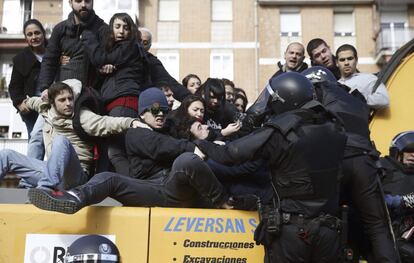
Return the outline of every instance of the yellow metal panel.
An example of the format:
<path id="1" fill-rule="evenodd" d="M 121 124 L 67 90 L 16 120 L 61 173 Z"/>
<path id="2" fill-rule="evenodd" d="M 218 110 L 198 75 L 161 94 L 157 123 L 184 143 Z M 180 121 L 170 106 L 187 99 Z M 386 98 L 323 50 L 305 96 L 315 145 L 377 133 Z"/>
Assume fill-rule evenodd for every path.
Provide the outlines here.
<path id="1" fill-rule="evenodd" d="M 204 209 L 182 209 L 152 208 L 151 213 L 149 263 L 170 262 L 219 262 L 256 263 L 263 262 L 264 256 L 264 252 L 263 247 L 254 245 L 253 236 L 254 230 L 258 223 L 257 212 Z"/>
<path id="2" fill-rule="evenodd" d="M 25 247 L 25 242 L 26 234 L 91 234 L 116 235 L 116 244 L 120 251 L 123 262 L 146 263 L 147 259 L 148 244 L 149 208 L 111 207 L 91 207 L 85 208 L 73 215 L 66 215 L 58 213 L 45 211 L 38 209 L 32 205 L 14 205 L 0 204 L 0 263 L 23 262 Z"/>
<path id="3" fill-rule="evenodd" d="M 391 140 L 394 136 L 400 132 L 408 130 L 414 130 L 414 79 L 414 53 L 413 53 L 404 59 L 400 65 L 394 72 L 387 84 L 390 100 L 390 105 L 389 109 L 378 111 L 375 116 L 370 125 L 371 133 L 371 137 L 374 141 L 379 151 L 381 151 L 382 155 L 387 155 Z"/>

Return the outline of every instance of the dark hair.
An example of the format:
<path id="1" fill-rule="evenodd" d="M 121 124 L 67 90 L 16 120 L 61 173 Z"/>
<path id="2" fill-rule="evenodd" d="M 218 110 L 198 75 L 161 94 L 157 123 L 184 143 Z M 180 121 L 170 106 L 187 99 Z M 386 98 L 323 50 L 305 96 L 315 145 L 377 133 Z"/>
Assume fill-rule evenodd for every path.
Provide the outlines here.
<path id="1" fill-rule="evenodd" d="M 65 83 L 61 82 L 54 82 L 48 89 L 48 99 L 50 104 L 53 105 L 54 105 L 54 101 L 57 96 L 63 91 L 66 90 L 73 96 L 73 91 L 71 87 Z"/>
<path id="2" fill-rule="evenodd" d="M 205 101 L 200 96 L 194 95 L 188 95 L 181 103 L 181 104 L 177 109 L 175 115 L 178 119 L 188 117 L 190 117 L 188 113 L 188 109 L 193 102 L 198 101 L 200 101 L 205 107 Z"/>
<path id="3" fill-rule="evenodd" d="M 313 38 L 315 39 L 310 40 L 307 45 L 306 49 L 309 56 L 311 60 L 313 60 L 312 53 L 312 51 L 322 44 L 323 44 L 328 47 L 327 43 L 322 39 L 320 38 Z"/>
<path id="4" fill-rule="evenodd" d="M 126 13 L 115 13 L 111 18 L 109 23 L 109 27 L 107 28 L 108 32 L 106 34 L 106 46 L 105 44 L 106 51 L 109 51 L 114 47 L 115 43 L 115 37 L 113 31 L 113 26 L 115 19 L 117 19 L 121 20 L 127 24 L 129 26 L 130 32 L 128 41 L 129 41 L 131 46 L 137 43 L 139 39 L 138 40 L 139 33 L 137 25 L 134 22 L 130 16 Z M 137 23 L 139 24 L 138 20 Z"/>
<path id="5" fill-rule="evenodd" d="M 155 83 L 154 82 L 154 86 L 162 90 L 163 88 L 167 87 L 171 89 L 171 85 L 166 81 L 162 80 L 160 81 L 159 81 Z"/>
<path id="6" fill-rule="evenodd" d="M 211 92 L 216 96 L 220 102 L 221 100 L 221 104 L 224 105 L 225 99 L 225 88 L 221 79 L 215 78 L 208 78 L 200 87 L 195 94 L 201 96 L 202 98 L 204 94 L 204 98 L 207 103 L 208 102 L 210 98 L 210 92 Z"/>
<path id="7" fill-rule="evenodd" d="M 246 97 L 242 95 L 238 94 L 236 94 L 234 100 L 233 104 L 234 103 L 235 103 L 237 99 L 241 99 L 243 102 L 243 112 L 247 111 L 246 110 L 246 109 L 248 102 Z"/>
<path id="8" fill-rule="evenodd" d="M 44 39 L 45 46 L 47 45 L 47 41 L 45 28 L 44 27 L 40 21 L 36 19 L 30 19 L 26 21 L 23 26 L 23 33 L 25 36 L 25 31 L 28 26 L 32 24 L 33 24 L 39 27 L 42 32 L 44 36 L 45 41 Z"/>
<path id="9" fill-rule="evenodd" d="M 179 139 L 185 139 L 190 140 L 190 141 L 195 139 L 194 135 L 193 135 L 190 130 L 194 122 L 201 121 L 194 117 L 188 116 L 183 118 L 182 118 L 176 126 L 176 137 Z"/>
<path id="10" fill-rule="evenodd" d="M 201 84 L 201 80 L 197 75 L 193 74 L 189 74 L 183 78 L 182 83 L 185 88 L 187 88 L 188 82 L 191 78 L 195 78 L 199 80 Z"/>
<path id="11" fill-rule="evenodd" d="M 221 80 L 223 81 L 223 85 L 228 85 L 232 87 L 234 90 L 235 87 L 234 82 L 228 79 L 224 78 Z"/>
<path id="12" fill-rule="evenodd" d="M 245 97 L 247 99 L 245 100 L 249 100 L 247 98 L 247 95 L 244 89 L 236 87 L 235 86 L 234 91 L 236 95 L 238 94 Z"/>
<path id="13" fill-rule="evenodd" d="M 338 57 L 338 54 L 343 51 L 352 51 L 355 58 L 356 59 L 358 59 L 358 56 L 357 51 L 355 47 L 349 44 L 343 44 L 345 45 L 341 45 L 336 51 L 336 57 Z"/>

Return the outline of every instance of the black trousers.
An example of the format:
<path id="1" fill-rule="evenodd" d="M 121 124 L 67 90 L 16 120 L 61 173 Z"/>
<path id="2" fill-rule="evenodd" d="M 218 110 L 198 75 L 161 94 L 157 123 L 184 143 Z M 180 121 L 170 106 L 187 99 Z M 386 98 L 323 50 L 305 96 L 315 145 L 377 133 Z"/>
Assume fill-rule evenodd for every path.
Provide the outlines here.
<path id="1" fill-rule="evenodd" d="M 350 195 L 351 201 L 351 206 L 356 209 L 363 224 L 364 231 L 372 247 L 372 251 L 374 259 L 373 262 L 397 262 L 397 256 L 391 234 L 389 230 L 386 218 L 386 214 L 378 183 L 378 170 L 374 159 L 367 155 L 361 155 L 344 160 L 343 164 L 344 172 L 344 177 L 342 181 L 342 192 L 346 195 Z"/>
<path id="2" fill-rule="evenodd" d="M 337 231 L 324 226 L 320 226 L 316 233 L 306 238 L 306 242 L 300 238 L 298 234 L 300 226 L 292 224 L 282 226 L 280 236 L 273 241 L 270 246 L 265 247 L 265 263 L 334 263 L 339 261 L 341 254 L 339 238 Z"/>
<path id="3" fill-rule="evenodd" d="M 111 136 L 109 140 L 107 140 L 108 144 L 108 157 L 112 164 L 114 168 L 116 173 L 128 176 L 129 174 L 129 163 L 125 147 L 125 133 L 121 133 L 116 135 Z M 117 106 L 110 111 L 108 115 L 114 117 L 128 117 L 135 118 L 139 115 L 136 111 L 130 108 L 122 106 Z"/>
<path id="4" fill-rule="evenodd" d="M 98 203 L 108 197 L 113 198 L 126 206 L 150 206 L 173 207 L 191 207 L 199 196 L 209 200 L 216 207 L 220 207 L 228 198 L 226 191 L 203 160 L 193 153 L 182 153 L 174 162 L 171 171 L 166 177 L 152 180 L 141 180 L 109 172 L 98 173 L 85 184 L 77 187 L 73 190 L 78 193 L 84 206 Z"/>

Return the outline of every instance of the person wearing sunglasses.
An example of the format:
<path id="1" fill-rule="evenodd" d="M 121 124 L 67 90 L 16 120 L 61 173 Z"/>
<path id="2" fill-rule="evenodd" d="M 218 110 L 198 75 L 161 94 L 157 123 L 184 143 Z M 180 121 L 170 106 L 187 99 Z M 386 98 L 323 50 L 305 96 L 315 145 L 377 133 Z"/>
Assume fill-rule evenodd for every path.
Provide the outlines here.
<path id="1" fill-rule="evenodd" d="M 162 130 L 168 108 L 168 103 L 162 91 L 157 88 L 150 88 L 141 93 L 139 100 L 139 118 L 146 127 L 129 129 L 126 135 L 127 152 L 130 163 L 130 177 L 110 172 L 100 173 L 91 178 L 87 183 L 68 190 L 54 191 L 46 189 L 33 189 L 29 191 L 29 199 L 36 206 L 42 209 L 70 214 L 74 213 L 86 206 L 97 203 L 109 196 L 127 206 L 193 207 L 200 200 L 200 196 L 211 203 L 213 207 L 222 208 L 232 208 L 232 199 L 202 158 L 204 154 L 191 142 L 185 139 L 180 140 L 164 134 Z"/>

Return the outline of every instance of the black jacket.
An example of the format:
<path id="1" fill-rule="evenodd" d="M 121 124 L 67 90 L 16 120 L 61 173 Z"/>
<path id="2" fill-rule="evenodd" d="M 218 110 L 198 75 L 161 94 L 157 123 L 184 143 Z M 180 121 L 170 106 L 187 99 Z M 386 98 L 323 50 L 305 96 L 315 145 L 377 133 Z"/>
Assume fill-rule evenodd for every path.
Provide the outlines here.
<path id="1" fill-rule="evenodd" d="M 168 170 L 171 168 L 174 161 L 179 155 L 185 152 L 193 152 L 195 148 L 195 145 L 187 140 L 179 140 L 165 134 L 145 128 L 136 128 L 134 129 L 129 129 L 126 134 L 126 151 L 128 156 L 130 167 L 129 175 L 135 178 L 142 179 L 157 178 L 163 170 Z"/>
<path id="2" fill-rule="evenodd" d="M 333 122 L 334 116 L 329 114 L 320 106 L 314 107 L 308 104 L 301 109 L 273 116 L 266 126 L 255 132 L 230 143 L 225 146 L 219 146 L 206 141 L 194 141 L 202 151 L 214 160 L 226 164 L 238 164 L 250 160 L 260 158 L 268 160 L 274 184 L 282 200 L 281 207 L 283 212 L 301 213 L 313 218 L 321 212 L 335 213 L 338 206 L 337 199 L 339 195 L 337 191 L 338 174 L 343 155 L 346 138 L 340 131 L 339 126 Z"/>
<path id="3" fill-rule="evenodd" d="M 57 24 L 54 28 L 51 36 L 49 40 L 45 55 L 42 62 L 39 80 L 40 89 L 43 90 L 47 89 L 53 82 L 55 80 L 61 81 L 67 79 L 74 78 L 79 79 L 82 83 L 84 85 L 92 86 L 96 78 L 96 72 L 94 68 L 90 67 L 89 58 L 85 56 L 82 44 L 80 40 L 81 34 L 85 28 L 90 30 L 99 35 L 101 40 L 106 25 L 102 19 L 101 19 L 93 13 L 87 22 L 75 25 L 74 20 L 74 15 L 72 11 L 67 19 Z M 70 57 L 70 61 L 68 65 L 60 65 L 60 56 L 65 55 Z"/>
<path id="4" fill-rule="evenodd" d="M 273 74 L 272 78 L 277 76 L 281 74 L 286 72 L 283 67 L 285 65 L 282 65 L 280 61 L 277 63 L 278 69 L 278 71 L 274 73 L 274 76 Z M 308 67 L 308 66 L 304 61 L 300 66 L 300 67 L 293 71 L 297 72 L 301 72 L 307 69 Z"/>
<path id="5" fill-rule="evenodd" d="M 168 73 L 159 59 L 150 52 L 146 52 L 146 55 L 149 68 L 149 73 L 150 75 L 146 86 L 150 87 L 159 85 L 161 83 L 165 83 L 169 85 L 174 94 L 174 98 L 181 101 L 187 96 L 191 94 L 188 90 L 179 83 Z"/>
<path id="6" fill-rule="evenodd" d="M 394 195 L 403 195 L 408 194 L 413 192 L 414 186 L 414 169 L 405 166 L 391 157 L 386 156 L 380 159 L 382 173 L 382 177 L 381 179 L 383 186 L 384 193 Z"/>
<path id="7" fill-rule="evenodd" d="M 117 69 L 111 74 L 103 75 L 104 79 L 101 87 L 100 88 L 102 98 L 106 104 L 119 97 L 128 96 L 138 96 L 143 89 L 143 86 L 147 78 L 147 71 L 144 62 L 144 52 L 141 46 L 128 40 L 116 42 L 110 51 L 105 51 L 103 43 L 100 43 L 93 32 L 85 29 L 82 35 L 82 42 L 84 46 L 84 49 L 88 55 L 93 66 L 98 69 L 107 64 L 113 64 Z"/>
<path id="8" fill-rule="evenodd" d="M 236 121 L 237 114 L 238 112 L 236 108 L 233 104 L 223 101 L 221 106 L 214 112 L 212 112 L 206 111 L 204 117 L 206 124 L 213 129 L 222 129 L 226 128 L 228 124 L 233 123 Z"/>
<path id="9" fill-rule="evenodd" d="M 346 86 L 342 85 L 337 82 L 332 82 L 326 81 L 324 82 L 316 83 L 314 84 L 317 100 L 322 104 L 330 111 L 336 114 L 342 120 L 348 138 L 347 143 L 347 150 L 346 157 L 365 151 L 368 152 L 372 151 L 374 154 L 375 150 L 370 140 L 369 121 L 369 109 L 362 95 L 357 92 L 349 94 Z"/>
<path id="10" fill-rule="evenodd" d="M 13 67 L 12 74 L 9 86 L 9 93 L 15 107 L 21 103 L 27 96 L 31 97 L 35 95 L 36 90 L 36 86 L 40 70 L 41 64 L 37 59 L 29 47 L 25 47 L 22 51 L 17 54 L 13 59 Z"/>

